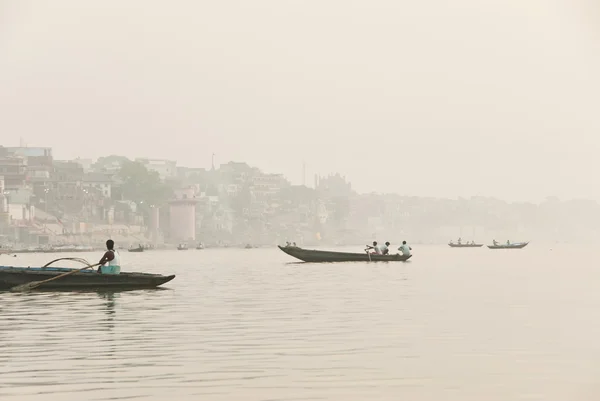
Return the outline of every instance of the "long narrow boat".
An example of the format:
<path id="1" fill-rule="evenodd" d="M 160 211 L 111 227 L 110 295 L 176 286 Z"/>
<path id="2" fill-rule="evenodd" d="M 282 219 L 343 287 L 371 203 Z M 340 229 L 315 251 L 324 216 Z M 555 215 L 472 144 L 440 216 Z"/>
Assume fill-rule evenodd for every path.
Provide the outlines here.
<path id="1" fill-rule="evenodd" d="M 290 246 L 278 246 L 280 250 L 289 255 L 305 262 L 319 263 L 334 262 L 367 262 L 371 261 L 375 262 L 384 261 L 407 261 L 412 255 L 407 256 L 398 254 L 392 255 L 378 255 L 363 253 L 352 253 L 303 249 L 298 247 Z"/>
<path id="2" fill-rule="evenodd" d="M 482 244 L 461 244 L 449 243 L 448 245 L 453 248 L 470 248 L 481 247 L 484 245 Z"/>
<path id="3" fill-rule="evenodd" d="M 491 245 L 486 246 L 490 249 L 521 249 L 528 245 L 529 242 L 521 242 L 523 243 L 504 244 L 492 245 Z"/>
<path id="4" fill-rule="evenodd" d="M 39 289 L 121 289 L 154 288 L 174 279 L 175 275 L 164 276 L 158 274 L 136 273 L 122 273 L 117 275 L 101 274 L 91 270 L 85 270 L 41 285 Z M 0 290 L 7 290 L 19 285 L 25 284 L 30 282 L 46 280 L 71 271 L 75 269 L 53 267 L 37 268 L 30 268 L 6 266 L 0 266 Z"/>
<path id="5" fill-rule="evenodd" d="M 136 248 L 131 248 L 127 251 L 132 252 L 144 252 L 144 248 L 142 247 L 138 247 Z"/>

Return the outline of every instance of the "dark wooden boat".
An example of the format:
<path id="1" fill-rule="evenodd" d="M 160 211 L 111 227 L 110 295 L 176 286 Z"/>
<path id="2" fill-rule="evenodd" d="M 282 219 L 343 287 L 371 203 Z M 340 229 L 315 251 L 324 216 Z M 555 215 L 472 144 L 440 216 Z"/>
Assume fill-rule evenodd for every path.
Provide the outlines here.
<path id="1" fill-rule="evenodd" d="M 161 285 L 174 279 L 176 275 L 165 276 L 157 274 L 137 273 L 123 273 L 116 275 L 101 274 L 93 270 L 85 270 L 41 285 L 38 289 L 120 289 L 153 288 Z M 0 266 L 0 290 L 8 290 L 16 286 L 36 281 L 41 281 L 55 277 L 75 269 L 50 267 L 42 268 L 31 268 L 4 266 Z"/>
<path id="2" fill-rule="evenodd" d="M 490 249 L 521 249 L 528 245 L 529 242 L 525 242 L 521 243 L 505 244 L 492 245 L 488 245 L 489 250 Z"/>
<path id="3" fill-rule="evenodd" d="M 135 248 L 131 248 L 127 251 L 132 252 L 143 252 L 144 250 L 144 248 L 142 247 L 139 247 Z"/>
<path id="4" fill-rule="evenodd" d="M 188 250 L 188 246 L 185 244 L 180 244 L 177 246 L 177 250 Z"/>
<path id="5" fill-rule="evenodd" d="M 303 249 L 298 247 L 290 246 L 278 246 L 283 252 L 291 256 L 306 262 L 318 263 L 335 262 L 367 262 L 371 261 L 375 262 L 384 261 L 407 261 L 411 256 L 406 256 L 398 254 L 392 255 L 378 255 L 363 253 L 352 253 Z"/>
<path id="6" fill-rule="evenodd" d="M 481 247 L 484 245 L 482 244 L 461 244 L 449 243 L 448 245 L 453 248 L 472 248 Z"/>

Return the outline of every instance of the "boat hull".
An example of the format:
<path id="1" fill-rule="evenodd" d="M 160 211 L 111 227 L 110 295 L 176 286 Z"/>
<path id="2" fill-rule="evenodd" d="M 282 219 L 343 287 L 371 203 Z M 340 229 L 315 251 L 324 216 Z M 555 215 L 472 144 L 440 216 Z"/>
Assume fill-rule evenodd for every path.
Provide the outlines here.
<path id="1" fill-rule="evenodd" d="M 116 275 L 101 274 L 94 271 L 89 270 L 79 272 L 41 285 L 39 289 L 121 289 L 154 288 L 174 279 L 176 275 L 165 276 L 156 274 L 136 273 L 123 273 Z M 8 290 L 16 286 L 36 281 L 43 281 L 71 271 L 74 269 L 62 268 L 29 268 L 5 266 L 0 266 L 0 290 Z"/>
<path id="2" fill-rule="evenodd" d="M 448 244 L 450 247 L 455 248 L 476 248 L 481 247 L 484 245 L 482 244 Z"/>
<path id="3" fill-rule="evenodd" d="M 136 248 L 132 249 L 127 250 L 130 252 L 144 252 L 144 248 Z"/>
<path id="4" fill-rule="evenodd" d="M 398 254 L 392 255 L 378 255 L 362 253 L 351 253 L 303 249 L 298 247 L 286 247 L 278 246 L 283 252 L 304 262 L 317 263 L 348 262 L 379 262 L 402 261 L 408 260 L 412 256 L 407 256 Z"/>
<path id="5" fill-rule="evenodd" d="M 521 249 L 528 245 L 528 242 L 524 242 L 526 243 L 519 243 L 507 245 L 488 245 L 487 247 L 490 249 Z"/>

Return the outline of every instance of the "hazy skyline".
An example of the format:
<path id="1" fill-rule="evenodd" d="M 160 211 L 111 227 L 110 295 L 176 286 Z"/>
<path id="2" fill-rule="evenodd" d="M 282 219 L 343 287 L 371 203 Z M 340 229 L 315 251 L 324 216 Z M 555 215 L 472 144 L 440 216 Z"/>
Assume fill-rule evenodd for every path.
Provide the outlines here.
<path id="1" fill-rule="evenodd" d="M 52 1 L 0 0 L 0 145 L 18 145 L 20 136 L 31 146 L 52 146 L 56 158 L 97 157 L 113 154 L 173 159 L 186 166 L 210 167 L 213 151 L 218 165 L 231 160 L 247 162 L 269 172 L 281 172 L 298 185 L 302 180 L 302 162 L 307 162 L 307 184 L 312 184 L 312 175 L 338 172 L 348 178 L 359 192 L 391 192 L 419 196 L 492 196 L 508 200 L 539 201 L 547 196 L 600 199 L 600 190 L 594 181 L 600 168 L 600 117 L 597 111 L 600 100 L 598 6 L 590 1 L 493 0 L 421 1 L 282 1 L 94 1 L 58 0 Z"/>

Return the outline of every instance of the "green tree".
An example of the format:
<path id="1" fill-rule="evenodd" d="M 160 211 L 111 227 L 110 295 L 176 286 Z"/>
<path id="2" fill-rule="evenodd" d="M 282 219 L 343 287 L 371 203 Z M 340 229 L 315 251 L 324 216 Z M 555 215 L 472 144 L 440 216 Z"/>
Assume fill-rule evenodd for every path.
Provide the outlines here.
<path id="1" fill-rule="evenodd" d="M 122 166 L 118 175 L 123 182 L 123 199 L 134 201 L 139 204 L 144 204 L 148 205 L 153 204 L 158 205 L 163 203 L 169 199 L 173 192 L 171 188 L 166 183 L 162 182 L 158 173 L 149 170 L 142 164 L 138 162 L 126 161 Z"/>

